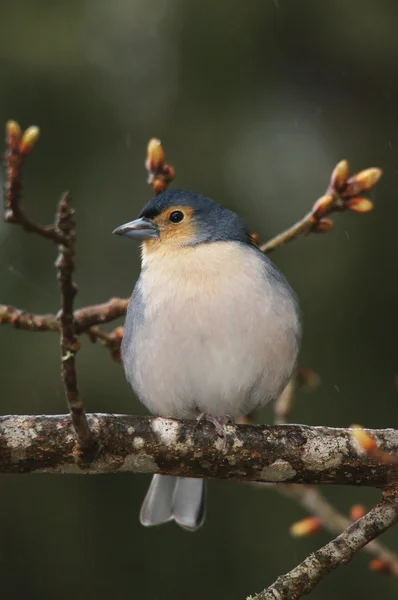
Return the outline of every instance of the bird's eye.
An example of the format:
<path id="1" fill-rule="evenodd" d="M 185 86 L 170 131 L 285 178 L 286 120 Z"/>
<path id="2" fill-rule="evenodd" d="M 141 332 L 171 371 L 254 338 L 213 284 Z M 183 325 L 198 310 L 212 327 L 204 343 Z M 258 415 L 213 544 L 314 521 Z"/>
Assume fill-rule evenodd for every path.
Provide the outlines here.
<path id="1" fill-rule="evenodd" d="M 181 211 L 177 210 L 170 213 L 169 220 L 173 223 L 178 223 L 182 221 L 184 217 L 184 213 Z"/>

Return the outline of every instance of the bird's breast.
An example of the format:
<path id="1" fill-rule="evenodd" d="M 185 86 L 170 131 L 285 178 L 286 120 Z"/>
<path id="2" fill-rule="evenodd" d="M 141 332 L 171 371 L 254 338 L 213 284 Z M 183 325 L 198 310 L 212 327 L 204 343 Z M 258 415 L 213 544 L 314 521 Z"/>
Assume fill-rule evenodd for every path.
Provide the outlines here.
<path id="1" fill-rule="evenodd" d="M 191 416 L 199 412 L 236 415 L 252 408 L 246 405 L 263 395 L 264 403 L 277 393 L 293 366 L 297 351 L 297 346 L 293 332 L 297 318 L 294 303 L 288 289 L 284 293 L 267 274 L 264 264 L 256 251 L 236 243 L 221 242 L 184 249 L 174 255 L 154 256 L 143 261 L 143 268 L 138 285 L 140 300 L 138 310 L 142 313 L 139 319 L 132 304 L 130 318 L 135 319 L 134 332 L 123 354 L 126 373 L 138 395 L 151 411 L 158 414 L 178 417 Z"/>

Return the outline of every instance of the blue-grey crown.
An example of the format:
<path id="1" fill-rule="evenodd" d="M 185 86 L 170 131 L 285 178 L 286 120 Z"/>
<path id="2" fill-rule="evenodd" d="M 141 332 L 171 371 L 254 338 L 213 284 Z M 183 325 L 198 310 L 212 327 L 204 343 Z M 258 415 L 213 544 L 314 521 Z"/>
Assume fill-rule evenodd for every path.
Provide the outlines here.
<path id="1" fill-rule="evenodd" d="M 197 223 L 197 236 L 193 243 L 198 243 L 218 241 L 226 241 L 230 240 L 248 243 L 252 242 L 248 229 L 241 219 L 232 211 L 214 202 L 208 198 L 190 191 L 178 189 L 176 190 L 169 190 L 160 194 L 148 202 L 140 213 L 140 217 L 154 218 L 166 209 L 175 206 L 185 206 L 193 208 L 193 218 Z"/>

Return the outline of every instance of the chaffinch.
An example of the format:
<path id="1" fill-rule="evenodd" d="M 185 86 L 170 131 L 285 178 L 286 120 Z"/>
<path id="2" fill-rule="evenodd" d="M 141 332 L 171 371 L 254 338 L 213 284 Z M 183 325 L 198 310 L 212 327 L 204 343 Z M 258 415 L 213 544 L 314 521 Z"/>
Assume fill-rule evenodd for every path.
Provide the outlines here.
<path id="1" fill-rule="evenodd" d="M 126 377 L 139 399 L 152 413 L 162 417 L 195 418 L 204 414 L 217 425 L 225 415 L 235 418 L 249 413 L 279 396 L 287 385 L 296 362 L 301 335 L 300 314 L 295 294 L 284 277 L 257 246 L 245 225 L 235 213 L 198 194 L 183 190 L 171 190 L 162 193 L 148 202 L 137 219 L 115 229 L 114 233 L 142 241 L 142 270 L 132 294 L 126 316 L 121 352 Z M 157 525 L 173 519 L 185 529 L 195 530 L 203 524 L 205 511 L 203 479 L 166 476 L 155 474 L 141 509 L 140 518 L 142 525 Z"/>

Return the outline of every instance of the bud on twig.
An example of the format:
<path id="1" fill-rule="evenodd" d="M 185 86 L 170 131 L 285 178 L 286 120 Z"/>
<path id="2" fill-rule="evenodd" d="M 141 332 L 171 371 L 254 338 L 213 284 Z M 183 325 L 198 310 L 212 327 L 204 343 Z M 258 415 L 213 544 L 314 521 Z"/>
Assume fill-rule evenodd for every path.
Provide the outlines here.
<path id="1" fill-rule="evenodd" d="M 172 181 L 175 177 L 175 172 L 174 168 L 169 165 L 165 164 L 163 167 L 162 171 L 165 178 L 168 183 Z"/>
<path id="2" fill-rule="evenodd" d="M 334 199 L 332 195 L 328 194 L 321 197 L 316 201 L 313 207 L 312 212 L 313 216 L 318 219 L 329 213 L 333 206 Z"/>
<path id="3" fill-rule="evenodd" d="M 112 344 L 110 347 L 111 356 L 113 360 L 119 363 L 121 362 L 121 358 L 120 347 L 123 336 L 123 326 L 119 326 L 114 329 L 110 336 L 112 340 Z"/>
<path id="4" fill-rule="evenodd" d="M 6 124 L 6 143 L 8 147 L 12 150 L 18 149 L 19 142 L 22 134 L 20 126 L 17 122 L 13 120 L 9 120 Z"/>
<path id="5" fill-rule="evenodd" d="M 151 173 L 155 173 L 159 171 L 164 164 L 165 157 L 164 152 L 160 140 L 153 138 L 148 142 L 147 153 L 147 157 L 145 165 L 147 170 Z"/>
<path id="6" fill-rule="evenodd" d="M 381 559 L 374 559 L 370 561 L 369 565 L 369 569 L 374 572 L 387 574 L 391 572 L 391 567 L 389 563 Z"/>
<path id="7" fill-rule="evenodd" d="M 343 190 L 348 178 L 349 174 L 349 163 L 345 160 L 341 160 L 336 166 L 332 173 L 330 185 L 332 188 L 339 192 Z"/>
<path id="8" fill-rule="evenodd" d="M 156 179 L 152 181 L 152 185 L 155 195 L 157 195 L 165 190 L 167 186 L 166 182 L 163 177 Z"/>
<path id="9" fill-rule="evenodd" d="M 148 172 L 148 182 L 152 187 L 156 195 L 166 190 L 167 186 L 175 177 L 175 172 L 172 166 L 165 164 L 165 155 L 160 140 L 153 138 L 148 142 L 146 162 L 145 160 L 145 166 Z"/>
<path id="10" fill-rule="evenodd" d="M 329 219 L 320 219 L 314 223 L 311 230 L 315 233 L 325 233 L 329 231 L 334 227 L 334 222 Z"/>
<path id="11" fill-rule="evenodd" d="M 369 212 L 374 208 L 373 203 L 369 199 L 361 197 L 356 197 L 350 199 L 345 202 L 345 207 L 349 210 L 356 213 L 361 214 Z"/>
<path id="12" fill-rule="evenodd" d="M 363 451 L 369 454 L 370 453 L 377 449 L 377 444 L 373 437 L 368 433 L 359 425 L 351 425 L 351 436 L 359 445 Z"/>
<path id="13" fill-rule="evenodd" d="M 360 504 L 356 504 L 351 507 L 349 514 L 350 520 L 354 522 L 355 521 L 356 521 L 365 515 L 367 511 L 365 506 Z"/>
<path id="14" fill-rule="evenodd" d="M 353 176 L 348 180 L 345 188 L 341 195 L 344 197 L 356 196 L 361 193 L 365 192 L 372 188 L 378 181 L 382 174 L 382 170 L 378 168 L 370 168 L 362 171 Z"/>
<path id="15" fill-rule="evenodd" d="M 296 370 L 295 379 L 298 385 L 306 387 L 312 389 L 314 389 L 320 385 L 320 378 L 318 374 L 314 371 L 310 369 L 302 367 L 299 365 Z"/>
<path id="16" fill-rule="evenodd" d="M 305 537 L 317 532 L 321 529 L 322 525 L 321 520 L 317 517 L 307 517 L 303 519 L 292 524 L 289 529 L 290 534 L 294 537 Z"/>
<path id="17" fill-rule="evenodd" d="M 251 236 L 252 239 L 256 245 L 258 245 L 260 240 L 259 239 L 259 235 L 256 233 L 252 233 Z"/>
<path id="18" fill-rule="evenodd" d="M 25 156 L 30 153 L 39 138 L 40 132 L 39 128 L 36 126 L 30 126 L 23 134 L 22 139 L 19 145 L 19 151 L 21 155 Z"/>

